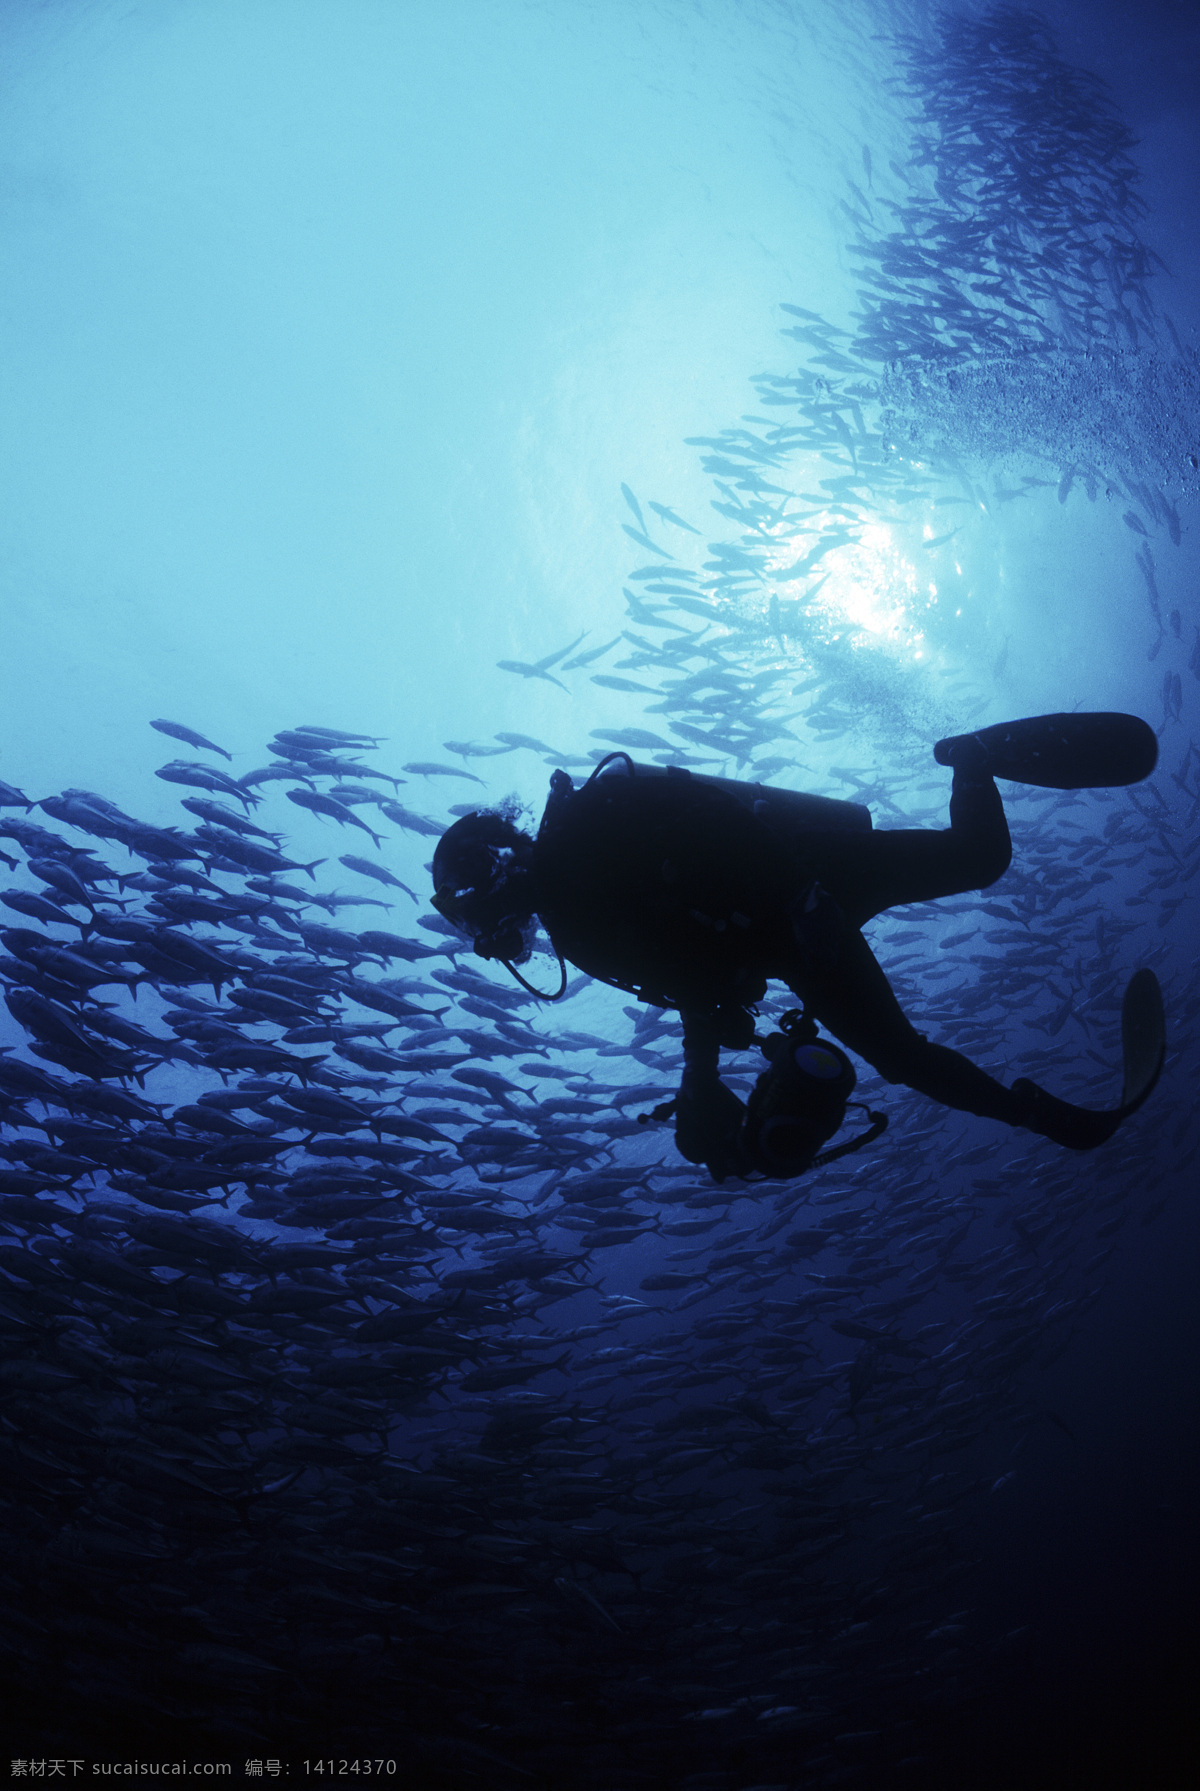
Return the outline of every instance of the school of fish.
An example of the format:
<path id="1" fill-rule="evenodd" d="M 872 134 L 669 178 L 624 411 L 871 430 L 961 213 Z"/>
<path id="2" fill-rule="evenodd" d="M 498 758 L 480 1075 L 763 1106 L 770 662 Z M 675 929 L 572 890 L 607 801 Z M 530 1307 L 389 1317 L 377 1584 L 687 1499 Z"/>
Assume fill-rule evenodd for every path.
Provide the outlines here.
<path id="1" fill-rule="evenodd" d="M 512 732 L 392 766 L 377 737 L 312 723 L 279 732 L 254 771 L 184 722 L 152 722 L 183 754 L 161 767 L 188 820 L 152 825 L 82 787 L 47 796 L 0 784 L 0 971 L 8 1020 L 0 1047 L 0 1434 L 5 1674 L 27 1715 L 27 1753 L 197 1738 L 247 1753 L 397 1755 L 421 1786 L 719 1791 L 874 1782 L 1013 1640 L 976 1631 L 959 1592 L 973 1565 L 972 1515 L 1014 1478 L 1031 1428 L 1070 1421 L 1037 1408 L 1029 1371 L 1057 1359 L 1119 1265 L 1122 1229 L 1152 1223 L 1200 1151 L 1200 1117 L 1159 1101 L 1086 1161 L 861 1077 L 860 1093 L 892 1118 L 882 1144 L 793 1185 L 711 1184 L 642 1116 L 678 1084 L 677 1020 L 613 997 L 598 1028 L 584 977 L 549 1009 L 480 961 L 430 908 L 422 854 L 454 816 L 503 793 L 482 771 L 517 754 L 585 770 L 614 747 L 731 776 L 819 788 L 875 805 L 880 825 L 944 825 L 949 776 L 932 763 L 909 687 L 824 603 L 828 560 L 885 522 L 935 556 L 944 541 L 920 528 L 941 502 L 976 517 L 1049 484 L 1119 489 L 1165 660 L 1159 774 L 1127 791 L 1005 790 L 1017 854 L 994 890 L 885 916 L 870 937 L 908 1013 L 944 1042 L 1094 1106 L 1114 1100 L 1121 988 L 1138 963 L 1157 969 L 1167 1003 L 1171 1065 L 1195 1058 L 1200 976 L 1177 931 L 1200 861 L 1200 746 L 1186 736 L 1200 654 L 1158 607 L 1152 551 L 1193 485 L 1156 438 L 1132 460 L 1093 418 L 1064 444 L 1033 392 L 1144 351 L 1179 402 L 1196 362 L 1164 339 L 1149 296 L 1129 139 L 1101 94 L 1061 62 L 1039 22 L 1005 9 L 896 46 L 915 148 L 884 200 L 868 150 L 847 204 L 866 274 L 853 335 L 792 306 L 803 366 L 756 382 L 761 415 L 700 444 L 727 538 L 624 487 L 625 531 L 651 560 L 631 572 L 612 640 L 502 663 L 505 673 L 559 684 L 574 671 L 613 695 L 612 723 L 581 751 L 565 702 L 562 747 Z M 958 426 L 985 379 L 1009 394 L 995 441 Z M 958 726 L 990 686 L 974 673 L 937 698 Z M 456 800 L 408 807 L 416 780 Z M 326 855 L 288 849 L 293 821 Z M 761 1061 L 726 1068 L 743 1095 Z"/>

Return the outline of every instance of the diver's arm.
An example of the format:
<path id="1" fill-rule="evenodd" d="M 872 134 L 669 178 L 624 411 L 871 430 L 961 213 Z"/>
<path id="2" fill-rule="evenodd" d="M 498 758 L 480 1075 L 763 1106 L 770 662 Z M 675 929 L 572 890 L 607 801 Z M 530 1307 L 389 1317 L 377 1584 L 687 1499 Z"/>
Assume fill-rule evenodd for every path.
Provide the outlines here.
<path id="1" fill-rule="evenodd" d="M 719 1082 L 719 1060 L 720 1048 L 718 1028 L 714 1017 L 702 1011 L 684 1009 L 680 1014 L 683 1023 L 684 1063 L 681 1093 L 694 1096 L 711 1089 L 714 1083 Z"/>
<path id="2" fill-rule="evenodd" d="M 694 1163 L 704 1163 L 716 1181 L 721 1183 L 728 1174 L 744 1174 L 745 1160 L 738 1141 L 746 1110 L 739 1098 L 719 1079 L 719 1031 L 715 1018 L 707 1013 L 683 1011 L 682 1015 L 684 1034 L 684 1067 L 676 1108 L 676 1144 L 682 1156 Z"/>

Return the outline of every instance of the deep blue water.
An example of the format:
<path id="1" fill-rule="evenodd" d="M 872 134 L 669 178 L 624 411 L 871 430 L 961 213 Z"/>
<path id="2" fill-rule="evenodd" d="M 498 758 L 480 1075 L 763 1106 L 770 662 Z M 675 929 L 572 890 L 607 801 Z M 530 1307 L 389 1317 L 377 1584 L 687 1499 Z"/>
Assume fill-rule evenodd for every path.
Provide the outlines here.
<path id="1" fill-rule="evenodd" d="M 158 1484 L 116 1461 L 170 1459 L 186 1427 L 263 1475 L 292 1419 L 225 1433 L 86 1375 L 17 1269 L 77 1234 L 4 1217 L 22 1306 L 4 1356 L 67 1378 L 10 1378 L 1 1409 L 12 1497 L 5 1570 L 12 1755 L 267 1757 L 394 1748 L 413 1786 L 527 1783 L 556 1787 L 1094 1783 L 1116 1757 L 1128 1782 L 1167 1786 L 1188 1714 L 1196 1574 L 1196 923 L 1200 242 L 1200 28 L 1193 7 L 1061 0 L 1040 15 L 918 5 L 602 0 L 111 5 L 0 8 L 5 257 L 0 777 L 34 800 L 83 787 L 158 828 L 191 826 L 150 719 L 171 717 L 230 750 L 235 777 L 267 763 L 270 736 L 304 723 L 382 738 L 363 762 L 407 778 L 400 801 L 443 825 L 456 805 L 514 795 L 536 819 L 554 763 L 582 775 L 624 729 L 660 736 L 660 758 L 872 803 L 876 825 L 943 825 L 947 780 L 928 753 L 938 735 L 1020 714 L 1109 707 L 1142 714 L 1160 734 L 1160 768 L 1139 790 L 1054 798 L 1005 785 L 1018 857 L 992 892 L 874 923 L 870 938 L 913 1019 L 987 1065 L 1098 1106 L 1114 1098 L 1120 983 L 1151 963 L 1167 995 L 1168 1065 L 1152 1103 L 1097 1157 L 1075 1158 L 861 1077 L 893 1122 L 878 1148 L 816 1179 L 788 1223 L 842 1240 L 818 1258 L 769 1233 L 778 1191 L 709 1208 L 704 1174 L 681 1181 L 669 1138 L 620 1126 L 654 1099 L 531 1120 L 532 1097 L 673 1085 L 675 1035 L 633 1039 L 629 998 L 582 986 L 563 1009 L 520 1012 L 556 1082 L 494 1059 L 527 1119 L 512 1178 L 455 1130 L 508 1118 L 438 1096 L 451 1154 L 422 1169 L 438 1189 L 506 1202 L 515 1241 L 575 1253 L 588 1232 L 555 1224 L 561 1193 L 625 1165 L 661 1224 L 722 1223 L 591 1251 L 583 1295 L 553 1301 L 535 1276 L 486 1335 L 569 1345 L 566 1371 L 517 1390 L 455 1394 L 460 1365 L 387 1421 L 389 1457 L 478 1501 L 390 1602 L 391 1648 L 431 1653 L 426 1715 L 397 1718 L 365 1579 L 341 1562 L 326 1617 L 296 1589 L 338 1545 L 339 1510 L 393 1491 L 360 1436 L 280 1494 L 278 1534 L 312 1541 L 286 1602 L 231 1543 L 178 1542 Z M 253 817 L 301 860 L 366 853 L 422 898 L 323 870 L 319 886 L 396 902 L 306 918 L 423 941 L 431 837 L 372 815 L 384 845 L 294 808 L 268 783 Z M 816 1318 L 801 1347 L 783 1332 L 823 1273 L 852 1277 L 831 1317 L 922 1288 L 902 1335 L 952 1371 L 887 1357 L 857 1416 L 839 1406 L 858 1345 Z M 487 1482 L 485 1425 L 537 1411 L 581 1452 L 574 1464 L 535 1444 L 518 1493 L 509 1452 Z M 101 1544 L 146 1523 L 170 1567 L 131 1569 L 119 1618 Z M 225 1083 L 210 1066 L 152 1068 L 142 1092 L 169 1110 Z M 276 1341 L 288 1374 L 347 1347 L 331 1319 Z M 444 1228 L 418 1292 L 497 1250 Z M 475 1534 L 524 1539 L 521 1568 L 490 1597 Z M 613 1537 L 642 1580 L 566 1551 L 572 1520 Z M 696 1406 L 720 1408 L 709 1458 L 663 1459 Z M 635 1371 L 603 1348 L 660 1355 L 654 1399 L 625 1410 Z M 257 1239 L 321 1241 L 260 1205 L 239 1223 Z M 134 874 L 123 846 L 8 807 Z M 118 1286 L 89 1319 L 92 1352 L 118 1349 Z M 374 1558 L 416 1547 L 402 1517 L 374 1514 Z M 155 1651 L 177 1652 L 195 1694 L 145 1679 Z M 68 1388 L 72 1425 L 95 1403 L 91 1452 L 52 1429 Z M 456 1003 L 499 968 L 444 958 Z M 71 1212 L 133 1196 L 78 1173 Z M 715 1274 L 716 1292 L 642 1289 L 660 1273 Z M 0 1044 L 57 1075 L 15 1022 L 6 1012 Z M 119 1011 L 155 1026 L 172 1001 L 147 991 Z M 454 1008 L 475 1057 L 494 1018 Z M 240 1188 L 198 1212 L 227 1225 L 249 1196 Z M 554 678 L 516 674 L 582 637 Z M 754 1261 L 709 1269 L 733 1230 Z M 10 839 L 17 891 L 46 889 Z M 746 1319 L 725 1362 L 720 1314 Z M 487 757 L 505 733 L 546 743 Z M 254 1275 L 211 1274 L 243 1299 Z"/>

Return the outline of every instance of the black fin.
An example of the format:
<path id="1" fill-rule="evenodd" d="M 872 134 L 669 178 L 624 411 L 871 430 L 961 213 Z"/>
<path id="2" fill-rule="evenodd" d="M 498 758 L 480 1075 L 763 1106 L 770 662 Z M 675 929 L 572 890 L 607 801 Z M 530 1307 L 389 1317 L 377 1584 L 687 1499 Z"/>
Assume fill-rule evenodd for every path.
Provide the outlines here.
<path id="1" fill-rule="evenodd" d="M 1122 1099 L 1122 1117 L 1137 1110 L 1153 1090 L 1161 1072 L 1165 1056 L 1165 1022 L 1161 990 L 1154 972 L 1146 967 L 1136 971 L 1126 988 L 1122 1008 L 1122 1038 L 1124 1065 L 1124 1085 Z"/>
<path id="2" fill-rule="evenodd" d="M 981 742 L 988 754 L 986 769 L 989 775 L 1049 788 L 1072 789 L 1123 786 L 1143 780 L 1154 770 L 1157 760 L 1157 740 L 1150 726 L 1138 717 L 1118 712 L 1052 714 L 997 724 L 937 742 L 933 750 L 937 763 L 953 766 L 957 744 L 970 740 Z"/>
<path id="3" fill-rule="evenodd" d="M 1124 1081 L 1121 1105 L 1101 1111 L 1080 1107 L 1055 1097 L 1027 1079 L 1019 1079 L 1012 1088 L 1025 1112 L 1019 1123 L 1069 1149 L 1090 1150 L 1107 1141 L 1124 1121 L 1141 1107 L 1157 1083 L 1165 1057 L 1165 1025 L 1161 991 L 1154 972 L 1144 967 L 1136 972 L 1126 988 L 1122 1010 Z"/>

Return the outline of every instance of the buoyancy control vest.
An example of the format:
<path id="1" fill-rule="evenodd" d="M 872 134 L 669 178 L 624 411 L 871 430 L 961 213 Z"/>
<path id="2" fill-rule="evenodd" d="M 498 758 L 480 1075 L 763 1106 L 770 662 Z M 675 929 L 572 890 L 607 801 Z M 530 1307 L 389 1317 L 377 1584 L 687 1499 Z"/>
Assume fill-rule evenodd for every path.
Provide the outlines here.
<path id="1" fill-rule="evenodd" d="M 615 985 L 656 1006 L 708 1011 L 748 1009 L 762 998 L 768 978 L 794 945 L 790 914 L 803 879 L 805 834 L 871 829 L 870 812 L 861 805 L 804 793 L 689 773 L 685 768 L 643 765 L 617 753 L 576 790 L 566 772 L 556 771 L 533 852 L 533 870 L 540 919 L 559 954 L 590 975 Z"/>

